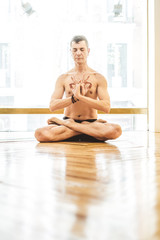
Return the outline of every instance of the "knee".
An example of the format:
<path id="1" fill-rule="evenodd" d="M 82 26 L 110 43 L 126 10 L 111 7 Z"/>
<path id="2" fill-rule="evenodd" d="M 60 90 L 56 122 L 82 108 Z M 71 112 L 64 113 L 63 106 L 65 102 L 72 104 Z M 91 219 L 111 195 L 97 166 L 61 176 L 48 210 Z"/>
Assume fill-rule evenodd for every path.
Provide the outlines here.
<path id="1" fill-rule="evenodd" d="M 114 124 L 113 128 L 113 132 L 112 139 L 115 139 L 121 136 L 122 132 L 121 126 L 117 124 Z"/>
<path id="2" fill-rule="evenodd" d="M 122 131 L 121 127 L 117 124 L 108 124 L 110 125 L 106 128 L 107 129 L 103 131 L 102 138 L 104 140 L 115 139 L 121 136 L 122 132 Z"/>
<path id="3" fill-rule="evenodd" d="M 35 133 L 35 138 L 38 140 L 36 141 L 43 142 L 48 140 L 47 135 L 44 130 L 43 130 L 40 128 L 36 130 Z"/>

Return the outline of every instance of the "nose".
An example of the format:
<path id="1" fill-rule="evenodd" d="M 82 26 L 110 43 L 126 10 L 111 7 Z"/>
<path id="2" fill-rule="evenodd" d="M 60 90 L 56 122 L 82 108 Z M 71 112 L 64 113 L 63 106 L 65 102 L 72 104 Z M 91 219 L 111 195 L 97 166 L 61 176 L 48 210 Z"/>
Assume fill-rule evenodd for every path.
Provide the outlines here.
<path id="1" fill-rule="evenodd" d="M 80 49 L 77 50 L 77 55 L 80 55 L 81 53 Z"/>

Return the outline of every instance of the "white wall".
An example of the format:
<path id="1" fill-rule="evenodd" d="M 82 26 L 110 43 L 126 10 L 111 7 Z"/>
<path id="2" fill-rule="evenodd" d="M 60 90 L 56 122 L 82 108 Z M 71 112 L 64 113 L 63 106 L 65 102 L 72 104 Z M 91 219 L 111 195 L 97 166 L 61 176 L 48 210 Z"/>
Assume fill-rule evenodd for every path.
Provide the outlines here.
<path id="1" fill-rule="evenodd" d="M 148 0 L 148 44 L 149 62 L 148 67 L 149 65 L 149 130 L 153 132 L 160 132 L 160 25 L 159 27 L 160 19 L 160 0 Z"/>

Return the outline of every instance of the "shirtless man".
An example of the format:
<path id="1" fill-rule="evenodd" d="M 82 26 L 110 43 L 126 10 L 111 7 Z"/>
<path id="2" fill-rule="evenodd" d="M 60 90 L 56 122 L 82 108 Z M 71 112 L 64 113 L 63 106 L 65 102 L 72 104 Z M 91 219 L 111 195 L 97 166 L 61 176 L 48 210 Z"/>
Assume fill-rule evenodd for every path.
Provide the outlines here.
<path id="1" fill-rule="evenodd" d="M 109 123 L 106 121 L 101 119 L 97 120 L 97 109 L 109 114 L 110 109 L 110 99 L 107 88 L 107 82 L 105 78 L 100 74 L 96 72 L 87 65 L 87 58 L 89 54 L 90 50 L 88 46 L 88 40 L 83 36 L 74 36 L 70 44 L 72 56 L 75 64 L 74 68 L 65 74 L 61 75 L 57 80 L 54 92 L 53 92 L 50 103 L 50 111 L 53 112 L 56 110 L 64 108 L 64 116 L 63 120 L 53 117 L 48 120 L 48 126 L 40 128 L 35 131 L 35 135 L 36 139 L 40 142 L 51 142 L 68 140 L 75 141 L 105 141 L 109 139 L 116 139 L 121 135 L 122 131 L 120 126 L 116 124 Z M 64 92 L 65 94 L 65 98 L 63 98 Z"/>

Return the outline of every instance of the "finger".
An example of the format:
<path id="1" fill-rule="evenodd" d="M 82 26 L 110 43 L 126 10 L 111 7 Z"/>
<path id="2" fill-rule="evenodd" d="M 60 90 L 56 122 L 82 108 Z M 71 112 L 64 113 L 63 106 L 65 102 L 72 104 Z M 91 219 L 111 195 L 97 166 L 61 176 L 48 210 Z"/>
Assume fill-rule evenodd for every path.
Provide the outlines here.
<path id="1" fill-rule="evenodd" d="M 91 77 L 89 76 L 84 80 L 86 81 Z"/>
<path id="2" fill-rule="evenodd" d="M 87 79 L 83 78 L 83 82 L 85 83 L 90 77 L 89 75 L 85 78 Z"/>
<path id="3" fill-rule="evenodd" d="M 74 74 L 72 77 L 71 75 L 71 80 L 75 83 L 76 82 Z"/>

